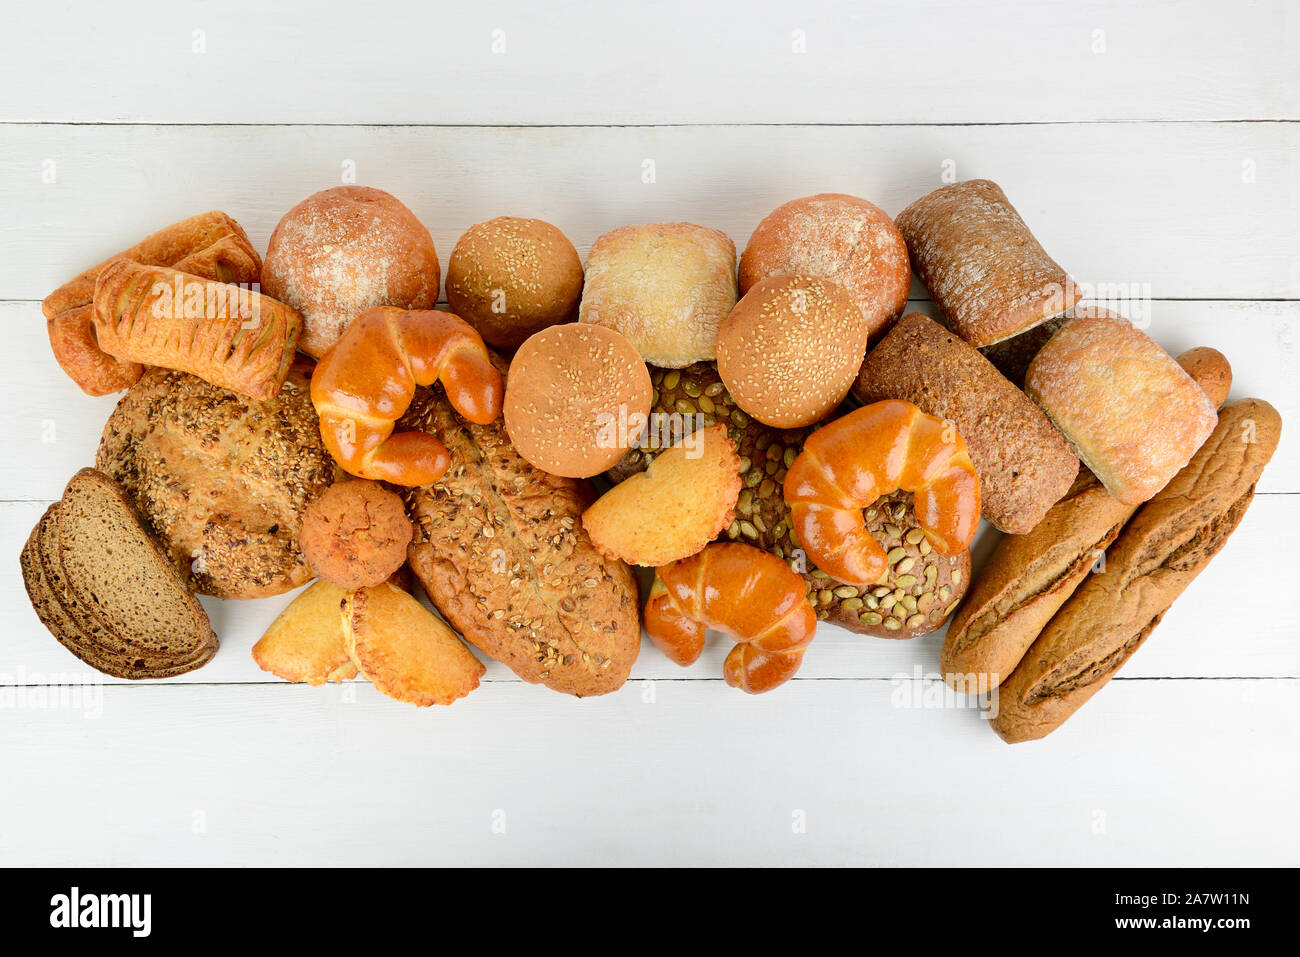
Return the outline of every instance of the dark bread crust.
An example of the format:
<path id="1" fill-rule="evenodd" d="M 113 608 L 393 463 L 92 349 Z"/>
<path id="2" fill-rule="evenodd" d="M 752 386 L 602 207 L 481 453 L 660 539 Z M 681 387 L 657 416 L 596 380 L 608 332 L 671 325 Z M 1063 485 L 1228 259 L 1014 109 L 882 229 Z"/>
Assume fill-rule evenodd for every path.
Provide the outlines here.
<path id="1" fill-rule="evenodd" d="M 853 392 L 864 404 L 892 398 L 908 400 L 927 413 L 952 421 L 966 442 L 979 475 L 984 517 L 1001 530 L 1018 535 L 1030 531 L 1069 489 L 1078 472 L 1079 460 L 1061 434 L 1025 394 L 1005 379 L 989 361 L 959 336 L 918 312 L 905 315 L 866 357 Z"/>
<path id="2" fill-rule="evenodd" d="M 1141 508 L 1109 548 L 1105 572 L 1089 576 L 1047 626 L 999 692 L 993 728 L 1010 743 L 1043 737 L 1061 724 L 1109 681 L 1153 630 L 1174 601 L 1226 543 L 1252 501 L 1255 484 L 1275 450 L 1281 430 L 1281 418 L 1272 406 L 1259 399 L 1245 399 L 1222 410 L 1214 433 L 1172 481 Z"/>
<path id="3" fill-rule="evenodd" d="M 601 557 L 582 528 L 581 514 L 595 497 L 588 482 L 551 475 L 528 464 L 512 447 L 501 419 L 483 427 L 466 422 L 451 407 L 440 387 L 418 390 L 398 429 L 421 429 L 439 437 L 450 451 L 452 466 L 439 482 L 407 491 L 406 501 L 417 530 L 408 554 L 409 563 L 436 607 L 463 637 L 528 681 L 580 697 L 610 693 L 623 685 L 639 652 L 641 632 L 636 582 L 626 564 Z M 505 375 L 506 363 L 494 356 L 498 369 Z"/>

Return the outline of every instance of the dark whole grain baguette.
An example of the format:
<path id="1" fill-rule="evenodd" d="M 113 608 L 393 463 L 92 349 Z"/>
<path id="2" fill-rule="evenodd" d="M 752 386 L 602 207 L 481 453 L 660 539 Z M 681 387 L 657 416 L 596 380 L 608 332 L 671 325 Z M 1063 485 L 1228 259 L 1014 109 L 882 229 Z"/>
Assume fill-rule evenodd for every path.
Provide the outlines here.
<path id="1" fill-rule="evenodd" d="M 452 465 L 437 483 L 408 490 L 405 497 L 417 530 L 408 551 L 408 562 L 435 606 L 465 639 L 509 667 L 524 680 L 580 697 L 610 693 L 623 685 L 638 654 L 641 634 L 637 585 L 627 565 L 599 555 L 579 520 L 595 496 L 588 481 L 554 476 L 531 466 L 514 450 L 501 419 L 482 427 L 468 422 L 455 413 L 440 387 L 418 390 L 398 429 L 421 429 L 439 437 L 449 449 Z M 507 375 L 506 363 L 494 356 L 498 370 Z"/>
<path id="2" fill-rule="evenodd" d="M 1224 409 L 1212 435 L 1170 483 L 1139 509 L 1108 551 L 1105 571 L 1088 577 L 1049 623 L 1011 675 L 998 690 L 991 715 L 991 725 L 1009 744 L 1040 738 L 1055 730 L 1110 680 L 1152 632 L 1170 606 L 1223 546 L 1248 509 L 1259 477 L 1276 448 L 1282 426 L 1275 408 L 1260 399 L 1244 399 Z"/>
<path id="3" fill-rule="evenodd" d="M 1087 468 L 1083 467 L 1067 495 L 1051 508 L 1041 523 L 1025 535 L 1007 535 L 1001 539 L 948 628 L 941 654 L 941 671 L 946 682 L 956 690 L 982 694 L 997 686 L 1010 675 L 1029 647 L 1107 549 L 1138 508 L 1115 500 Z M 1202 346 L 1185 352 L 1177 358 L 1218 409 L 1222 405 L 1231 381 L 1231 369 L 1223 354 Z"/>
<path id="4" fill-rule="evenodd" d="M 966 442 L 979 476 L 984 517 L 1003 531 L 1019 535 L 1032 529 L 1068 490 L 1078 473 L 1078 459 L 1063 436 L 1029 398 L 1002 376 L 984 356 L 954 333 L 919 312 L 905 315 L 867 356 L 853 391 L 864 404 L 892 398 L 909 401 L 925 412 L 952 421 Z"/>

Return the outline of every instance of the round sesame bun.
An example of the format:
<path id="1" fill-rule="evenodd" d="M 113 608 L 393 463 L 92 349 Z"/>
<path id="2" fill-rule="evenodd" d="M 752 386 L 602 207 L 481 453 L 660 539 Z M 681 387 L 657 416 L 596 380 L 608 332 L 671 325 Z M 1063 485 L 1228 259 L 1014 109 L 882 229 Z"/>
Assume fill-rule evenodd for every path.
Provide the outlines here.
<path id="1" fill-rule="evenodd" d="M 742 255 L 739 268 L 739 288 L 742 295 L 763 279 L 777 275 L 802 275 L 831 280 L 843 287 L 860 309 L 866 322 L 870 342 L 880 338 L 904 311 L 912 278 L 905 240 L 889 216 L 869 201 L 845 194 L 828 193 L 793 200 L 777 208 L 759 223 Z"/>
<path id="2" fill-rule="evenodd" d="M 720 328 L 717 352 L 718 371 L 730 395 L 745 412 L 766 425 L 778 428 L 794 428 L 814 424 L 835 408 L 846 396 L 864 359 L 868 329 L 859 309 L 846 291 L 831 281 L 803 276 L 778 276 L 758 282 L 740 301 Z"/>
<path id="3" fill-rule="evenodd" d="M 317 192 L 297 205 L 280 220 L 270 238 L 262 272 L 262 291 L 299 311 L 305 320 L 298 348 L 318 359 L 340 336 L 352 319 L 375 306 L 394 306 L 407 309 L 430 309 L 436 305 L 440 282 L 440 268 L 431 235 L 410 210 L 389 193 L 367 187 L 345 186 Z"/>
<path id="4" fill-rule="evenodd" d="M 509 367 L 504 402 L 504 425 L 517 452 L 533 466 L 555 475 L 579 478 L 591 477 L 612 467 L 637 442 L 651 406 L 652 387 L 647 366 L 624 336 L 606 327 L 574 323 L 552 326 L 534 334 L 521 345 Z"/>
<path id="5" fill-rule="evenodd" d="M 541 220 L 510 217 L 500 217 L 472 226 L 459 240 L 449 259 L 446 287 L 447 299 L 452 311 L 474 327 L 489 345 L 513 350 L 532 334 L 549 326 L 574 320 L 583 286 L 583 270 L 577 250 L 558 228 Z"/>

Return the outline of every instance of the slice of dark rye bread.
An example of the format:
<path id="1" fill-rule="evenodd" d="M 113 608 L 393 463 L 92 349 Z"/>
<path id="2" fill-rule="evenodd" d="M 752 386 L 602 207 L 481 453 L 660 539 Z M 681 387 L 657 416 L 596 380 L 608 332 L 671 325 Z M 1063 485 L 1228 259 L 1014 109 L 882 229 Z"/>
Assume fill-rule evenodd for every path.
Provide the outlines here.
<path id="1" fill-rule="evenodd" d="M 24 546 L 20 562 L 28 595 L 38 616 L 59 642 L 96 670 L 121 678 L 163 678 L 185 673 L 208 662 L 219 645 L 204 611 L 155 541 L 149 536 L 119 485 L 99 471 L 84 468 L 69 481 L 62 500 L 49 508 Z"/>

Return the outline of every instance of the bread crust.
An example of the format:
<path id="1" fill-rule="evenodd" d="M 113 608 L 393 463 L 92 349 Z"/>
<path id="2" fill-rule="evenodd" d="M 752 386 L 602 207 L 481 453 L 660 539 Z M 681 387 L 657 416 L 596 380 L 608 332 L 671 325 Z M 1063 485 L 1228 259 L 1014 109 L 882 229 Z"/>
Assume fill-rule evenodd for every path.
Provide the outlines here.
<path id="1" fill-rule="evenodd" d="M 120 482 L 193 591 L 225 598 L 245 599 L 279 594 L 303 584 L 313 576 L 298 543 L 303 511 L 339 474 L 322 441 L 308 390 L 308 373 L 305 364 L 295 364 L 276 398 L 259 403 L 180 372 L 151 368 L 122 398 L 106 424 L 96 458 L 96 466 Z"/>
<path id="2" fill-rule="evenodd" d="M 512 447 L 501 421 L 476 426 L 457 415 L 439 389 L 420 389 L 400 425 L 440 435 L 451 455 L 452 466 L 438 482 L 406 491 L 408 509 L 417 526 L 407 560 L 435 606 L 463 637 L 527 681 L 580 697 L 609 693 L 622 687 L 638 654 L 641 636 L 636 582 L 626 564 L 601 557 L 583 529 L 579 518 L 594 496 L 589 482 L 550 475 L 528 464 Z M 507 364 L 497 357 L 497 367 L 506 374 Z"/>
<path id="3" fill-rule="evenodd" d="M 678 368 L 715 357 L 719 327 L 738 301 L 735 243 L 721 231 L 688 223 L 658 223 L 620 227 L 597 238 L 588 256 L 585 284 L 579 310 L 579 321 L 611 327 L 625 336 L 647 363 L 666 368 Z"/>
<path id="4" fill-rule="evenodd" d="M 867 356 L 853 391 L 864 404 L 896 397 L 912 402 L 925 412 L 952 421 L 967 444 L 979 476 L 984 517 L 1003 531 L 1020 535 L 1031 530 L 1069 489 L 1078 472 L 1078 460 L 1063 436 L 1027 396 L 1005 379 L 976 349 L 920 312 L 905 315 Z"/>
<path id="5" fill-rule="evenodd" d="M 1255 485 L 1277 446 L 1282 419 L 1271 405 L 1259 399 L 1245 399 L 1223 409 L 1214 432 L 1183 469 L 1137 512 L 1109 549 L 1104 573 L 1088 576 L 1054 617 L 998 691 L 996 714 L 990 716 L 993 729 L 1009 743 L 1041 738 L 1057 728 L 1110 680 L 1157 626 L 1168 608 L 1226 543 L 1252 502 Z"/>
<path id="6" fill-rule="evenodd" d="M 1069 441 L 1077 454 L 1117 499 L 1133 506 L 1149 499 L 1181 469 L 1211 433 L 1216 423 L 1215 406 L 1202 388 L 1164 349 L 1124 318 L 1102 310 L 1092 310 L 1071 320 L 1036 354 L 1026 374 L 1025 391 Z"/>
<path id="7" fill-rule="evenodd" d="M 998 185 L 988 180 L 972 180 L 943 186 L 913 202 L 895 220 L 907 243 L 912 266 L 954 331 L 975 347 L 988 346 L 1018 334 L 1070 309 L 1080 297 L 1080 290 L 1066 272 L 1043 249 Z"/>

